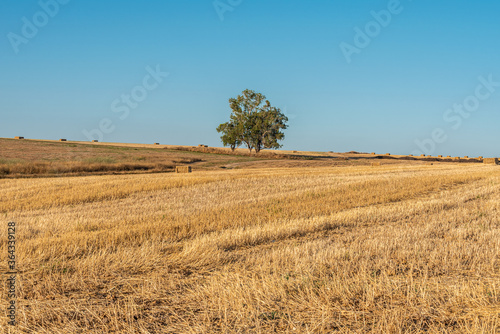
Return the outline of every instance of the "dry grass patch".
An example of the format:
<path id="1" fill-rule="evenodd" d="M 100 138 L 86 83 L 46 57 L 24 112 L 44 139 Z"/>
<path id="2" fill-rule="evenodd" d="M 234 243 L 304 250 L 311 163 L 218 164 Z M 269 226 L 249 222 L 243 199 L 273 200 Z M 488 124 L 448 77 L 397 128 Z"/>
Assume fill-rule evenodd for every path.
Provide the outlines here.
<path id="1" fill-rule="evenodd" d="M 20 332 L 61 333 L 75 332 L 96 333 L 126 332 L 151 333 L 214 333 L 218 332 L 281 333 L 421 333 L 428 332 L 465 333 L 495 333 L 500 323 L 500 226 L 496 218 L 500 213 L 499 175 L 496 166 L 448 166 L 432 167 L 369 167 L 234 170 L 191 174 L 136 175 L 24 180 L 0 180 L 0 207 L 6 219 L 18 220 L 19 294 Z M 0 230 L 0 252 L 6 253 L 5 231 Z M 1 299 L 0 307 L 5 307 L 6 299 Z"/>
<path id="2" fill-rule="evenodd" d="M 0 165 L 0 178 L 5 178 L 28 177 L 53 175 L 54 176 L 82 174 L 92 174 L 116 172 L 151 171 L 162 172 L 173 171 L 174 164 L 165 164 L 159 163 L 155 164 L 141 163 L 116 163 L 104 161 L 104 162 L 94 161 L 94 159 L 88 161 L 74 162 L 22 162 Z"/>

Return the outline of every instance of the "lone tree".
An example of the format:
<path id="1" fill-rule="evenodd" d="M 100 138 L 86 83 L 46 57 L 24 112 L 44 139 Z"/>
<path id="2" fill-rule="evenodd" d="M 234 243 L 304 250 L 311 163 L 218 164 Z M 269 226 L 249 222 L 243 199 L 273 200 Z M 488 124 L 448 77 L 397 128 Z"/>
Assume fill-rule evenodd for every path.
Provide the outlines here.
<path id="1" fill-rule="evenodd" d="M 285 136 L 281 130 L 287 129 L 288 118 L 283 114 L 279 108 L 273 107 L 264 95 L 247 89 L 242 92 L 238 97 L 229 99 L 231 113 L 229 122 L 221 124 L 217 127 L 217 131 L 222 134 L 221 139 L 224 146 L 229 146 L 233 151 L 244 143 L 251 152 L 254 148 L 257 154 L 263 149 L 277 149 L 281 147 L 278 141 L 283 140 Z"/>

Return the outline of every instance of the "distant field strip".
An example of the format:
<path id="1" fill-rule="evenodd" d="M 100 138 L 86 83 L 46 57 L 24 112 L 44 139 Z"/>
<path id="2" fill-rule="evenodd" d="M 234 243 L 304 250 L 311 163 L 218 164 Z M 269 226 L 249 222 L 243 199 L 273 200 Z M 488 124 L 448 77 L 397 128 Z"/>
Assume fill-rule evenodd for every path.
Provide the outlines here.
<path id="1" fill-rule="evenodd" d="M 339 332 L 408 333 L 440 332 L 453 333 L 497 333 L 500 328 L 500 173 L 497 166 L 419 166 L 261 169 L 210 171 L 187 174 L 157 174 L 77 177 L 58 179 L 0 179 L 0 211 L 6 220 L 18 221 L 20 284 L 20 327 L 24 332 L 61 333 L 82 331 L 88 333 L 129 332 L 157 333 L 274 332 L 321 333 Z M 0 230 L 0 253 L 6 253 L 6 230 Z M 6 307 L 6 299 L 1 299 L 0 307 Z M 0 270 L 6 271 L 5 263 L 0 263 Z"/>

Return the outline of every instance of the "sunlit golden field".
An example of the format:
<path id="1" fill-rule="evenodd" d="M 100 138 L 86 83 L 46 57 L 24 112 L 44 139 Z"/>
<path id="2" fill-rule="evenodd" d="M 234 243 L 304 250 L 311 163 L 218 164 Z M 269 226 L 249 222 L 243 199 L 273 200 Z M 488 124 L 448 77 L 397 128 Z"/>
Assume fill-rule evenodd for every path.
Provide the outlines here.
<path id="1" fill-rule="evenodd" d="M 189 174 L 168 173 L 25 179 L 0 179 L 0 212 L 3 221 L 17 221 L 18 290 L 17 331 L 25 333 L 411 333 L 500 333 L 500 166 L 444 164 L 435 166 L 397 165 L 376 167 L 264 168 L 200 171 Z M 0 254 L 7 254 L 7 223 L 0 231 Z M 4 317 L 0 317 L 1 332 L 16 332 Z M 0 308 L 6 310 L 7 300 L 3 293 Z M 0 261 L 0 271 L 7 271 L 7 261 Z"/>

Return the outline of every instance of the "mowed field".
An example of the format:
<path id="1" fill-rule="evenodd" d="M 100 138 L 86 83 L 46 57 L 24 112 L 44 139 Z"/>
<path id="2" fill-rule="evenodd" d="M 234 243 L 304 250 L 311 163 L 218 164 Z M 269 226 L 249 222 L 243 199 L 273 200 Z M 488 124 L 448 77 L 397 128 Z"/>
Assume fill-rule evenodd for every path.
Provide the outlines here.
<path id="1" fill-rule="evenodd" d="M 185 151 L 186 147 L 158 145 L 111 143 L 65 142 L 42 140 L 19 140 L 0 138 L 0 178 L 36 177 L 43 176 L 58 177 L 63 176 L 146 173 L 167 172 L 172 172 L 176 165 L 192 165 L 198 169 L 211 169 L 233 163 L 242 163 L 263 160 L 258 157 L 216 154 L 206 154 L 202 152 L 195 152 Z"/>
<path id="2" fill-rule="evenodd" d="M 81 176 L 92 175 L 135 174 L 173 172 L 176 165 L 189 165 L 198 170 L 212 170 L 222 168 L 226 169 L 279 167 L 284 168 L 307 167 L 321 167 L 364 166 L 374 164 L 390 165 L 395 164 L 408 164 L 482 163 L 482 158 L 466 157 L 462 158 L 422 157 L 351 152 L 311 152 L 263 150 L 257 155 L 241 148 L 233 152 L 228 148 L 143 144 L 74 142 L 76 141 L 61 142 L 52 140 L 20 140 L 0 138 L 0 178 Z"/>
<path id="3" fill-rule="evenodd" d="M 0 254 L 7 254 L 7 220 L 17 221 L 18 293 L 17 328 L 9 327 L 5 316 L 0 317 L 1 332 L 14 333 L 393 333 L 500 333 L 500 167 L 477 164 L 432 165 L 419 165 L 271 168 L 196 171 L 190 174 L 167 173 L 24 179 L 0 179 L 0 214 L 5 222 L 0 232 Z M 6 310 L 7 300 L 3 292 L 0 307 Z M 0 271 L 7 272 L 6 260 L 1 260 Z"/>

